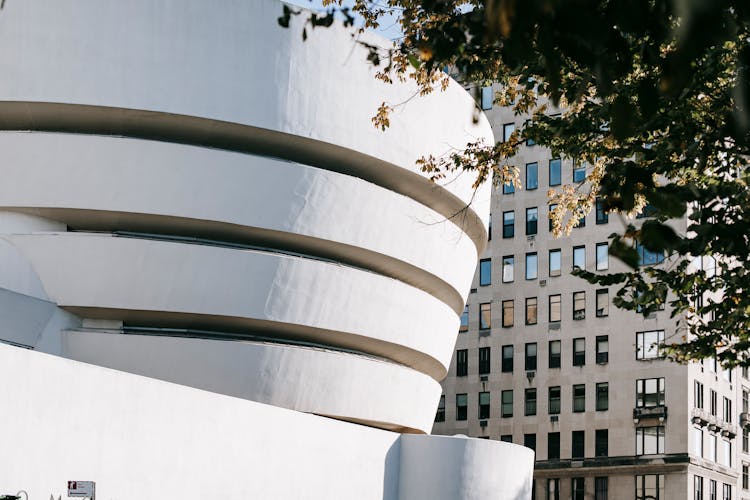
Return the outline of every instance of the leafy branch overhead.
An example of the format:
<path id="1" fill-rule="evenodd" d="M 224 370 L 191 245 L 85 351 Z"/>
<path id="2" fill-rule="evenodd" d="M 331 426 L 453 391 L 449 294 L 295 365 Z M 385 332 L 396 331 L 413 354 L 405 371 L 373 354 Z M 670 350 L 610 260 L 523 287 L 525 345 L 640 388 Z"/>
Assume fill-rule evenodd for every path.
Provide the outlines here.
<path id="1" fill-rule="evenodd" d="M 557 233 L 567 231 L 599 200 L 604 211 L 634 215 L 648 205 L 654 217 L 629 223 L 611 239 L 610 252 L 634 268 L 629 272 L 609 275 L 579 272 L 587 281 L 620 288 L 614 303 L 646 314 L 668 302 L 682 335 L 668 352 L 681 360 L 717 355 L 726 366 L 749 364 L 750 330 L 750 241 L 747 157 L 750 144 L 750 3 L 744 0 L 359 0 L 347 11 L 338 0 L 327 1 L 329 16 L 341 10 L 349 20 L 354 12 L 363 18 L 365 27 L 375 27 L 388 14 L 397 13 L 403 37 L 390 48 L 369 47 L 370 61 L 380 67 L 380 80 L 413 79 L 424 94 L 446 85 L 446 70 L 455 71 L 464 82 L 479 87 L 493 85 L 497 105 L 511 105 L 526 124 L 503 143 L 469 145 L 465 151 L 445 157 L 421 159 L 421 168 L 436 180 L 453 170 L 474 171 L 478 181 L 491 178 L 497 183 L 518 183 L 513 158 L 526 138 L 587 168 L 586 181 L 551 192 L 551 202 L 559 204 L 553 218 Z M 639 268 L 635 243 L 649 251 L 669 255 L 662 266 Z M 373 122 L 386 128 L 392 104 L 384 103 Z"/>

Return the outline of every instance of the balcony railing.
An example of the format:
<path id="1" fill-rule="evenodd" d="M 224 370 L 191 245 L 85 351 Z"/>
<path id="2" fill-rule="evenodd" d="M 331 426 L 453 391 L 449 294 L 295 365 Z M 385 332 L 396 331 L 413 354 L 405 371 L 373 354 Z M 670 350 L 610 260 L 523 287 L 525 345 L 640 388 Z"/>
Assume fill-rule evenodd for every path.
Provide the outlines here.
<path id="1" fill-rule="evenodd" d="M 658 418 L 660 422 L 666 420 L 667 416 L 667 406 L 653 406 L 651 407 L 638 407 L 633 409 L 633 418 L 634 422 L 638 422 L 642 419 Z"/>

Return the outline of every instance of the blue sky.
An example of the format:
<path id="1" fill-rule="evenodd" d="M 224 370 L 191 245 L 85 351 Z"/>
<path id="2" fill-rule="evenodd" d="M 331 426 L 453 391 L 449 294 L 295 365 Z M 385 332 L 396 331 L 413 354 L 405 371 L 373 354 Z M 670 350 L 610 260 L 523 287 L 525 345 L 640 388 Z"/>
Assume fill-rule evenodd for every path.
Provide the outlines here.
<path id="1" fill-rule="evenodd" d="M 381 21 L 382 27 L 376 31 L 385 37 L 393 40 L 399 38 L 401 34 L 399 26 L 395 17 L 389 20 L 385 20 Z M 283 0 L 287 3 L 314 10 L 323 10 L 322 0 Z M 351 1 L 345 1 L 345 5 L 352 5 Z"/>

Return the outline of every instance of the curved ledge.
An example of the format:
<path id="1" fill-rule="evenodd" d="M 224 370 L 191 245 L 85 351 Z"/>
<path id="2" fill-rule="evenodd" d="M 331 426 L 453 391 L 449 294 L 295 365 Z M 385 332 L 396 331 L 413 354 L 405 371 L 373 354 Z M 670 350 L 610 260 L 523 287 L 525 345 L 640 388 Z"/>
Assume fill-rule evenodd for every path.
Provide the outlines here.
<path id="1" fill-rule="evenodd" d="M 240 398 L 295 410 L 402 432 L 429 433 L 434 417 L 433 405 L 442 390 L 432 378 L 403 366 L 352 354 L 314 348 L 269 343 L 125 334 L 75 330 L 66 332 L 64 340 L 64 355 L 72 359 Z"/>
<path id="2" fill-rule="evenodd" d="M 0 101 L 0 131 L 34 131 L 119 136 L 184 144 L 284 159 L 359 178 L 415 200 L 432 209 L 454 223 L 472 239 L 480 255 L 487 245 L 487 232 L 481 219 L 463 200 L 449 191 L 416 173 L 375 157 L 341 146 L 283 132 L 212 119 L 155 111 L 77 104 L 37 102 Z"/>
<path id="3" fill-rule="evenodd" d="M 452 310 L 429 294 L 393 279 L 325 262 L 249 250 L 231 249 L 79 233 L 48 233 L 44 234 L 6 236 L 32 264 L 52 301 L 78 316 L 100 319 L 116 319 L 138 325 L 259 332 L 269 336 L 294 338 L 361 351 L 401 363 L 427 374 L 438 380 L 444 376 L 451 358 L 458 318 Z"/>

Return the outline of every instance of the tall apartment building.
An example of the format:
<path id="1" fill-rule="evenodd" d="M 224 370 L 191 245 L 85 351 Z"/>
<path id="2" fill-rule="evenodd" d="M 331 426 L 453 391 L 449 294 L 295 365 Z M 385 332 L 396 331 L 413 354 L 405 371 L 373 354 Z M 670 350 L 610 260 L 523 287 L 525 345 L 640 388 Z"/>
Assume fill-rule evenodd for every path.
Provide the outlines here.
<path id="1" fill-rule="evenodd" d="M 549 151 L 527 141 L 516 158 L 524 187 L 503 186 L 493 193 L 491 241 L 479 265 L 461 324 L 460 332 L 433 432 L 444 434 L 460 434 L 521 444 L 536 450 L 534 497 L 539 500 L 582 499 L 690 499 L 723 500 L 749 498 L 747 413 L 749 383 L 746 370 L 725 371 L 710 362 L 681 365 L 665 360 L 653 344 L 681 337 L 667 307 L 647 317 L 609 305 L 616 288 L 596 287 L 570 274 L 575 265 L 591 271 L 618 271 L 624 265 L 607 254 L 608 235 L 623 228 L 622 216 L 595 210 L 568 236 L 553 238 L 549 222 L 548 189 L 585 179 L 586 170 L 567 159 L 554 158 Z M 491 96 L 485 89 L 482 102 L 498 140 L 506 138 L 525 121 L 508 109 L 491 108 Z M 663 257 L 639 248 L 643 265 L 659 265 Z"/>

